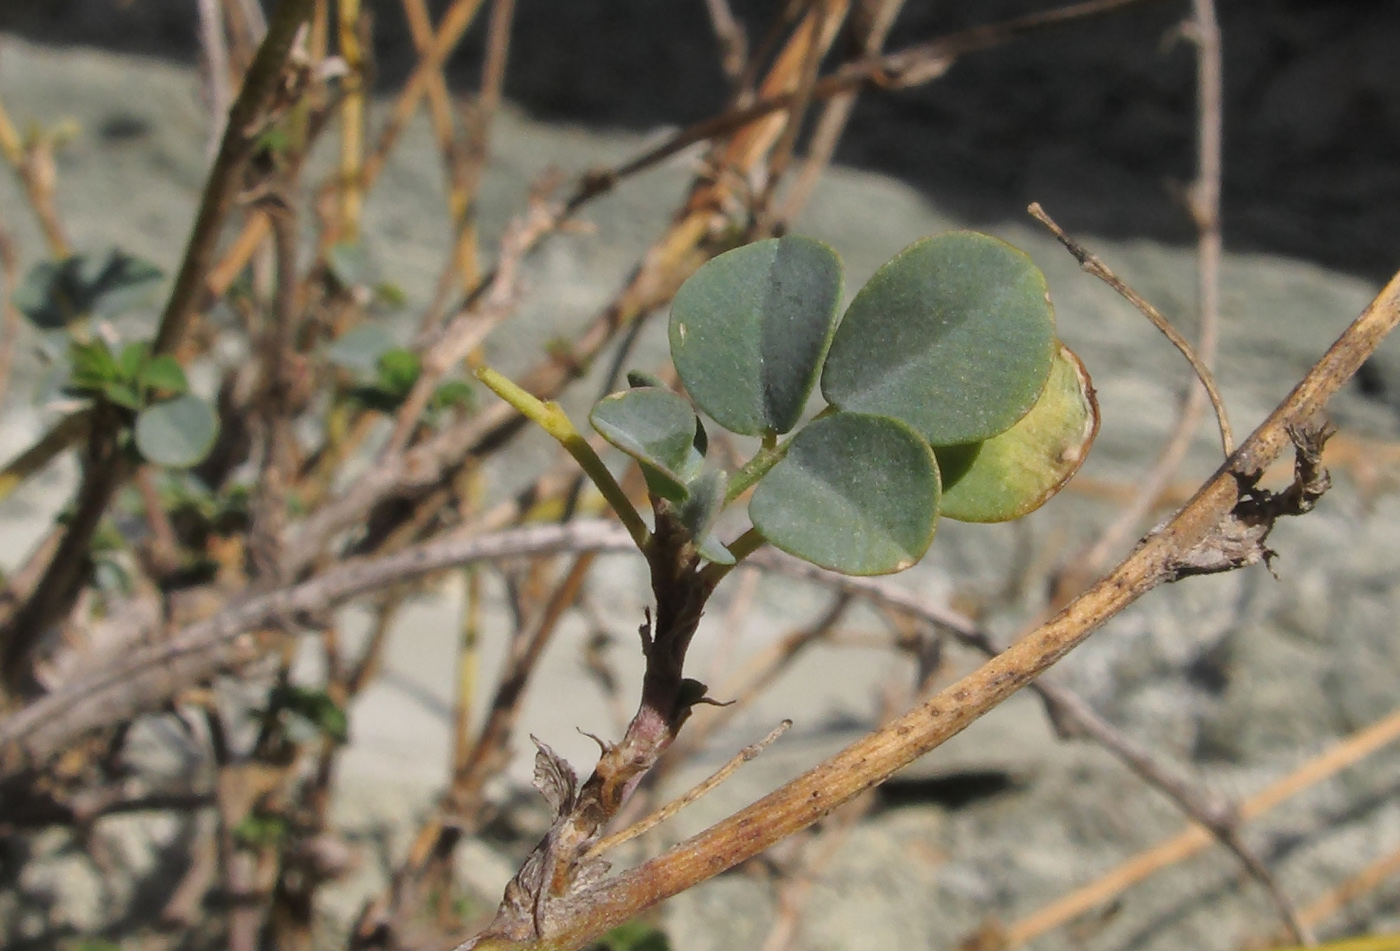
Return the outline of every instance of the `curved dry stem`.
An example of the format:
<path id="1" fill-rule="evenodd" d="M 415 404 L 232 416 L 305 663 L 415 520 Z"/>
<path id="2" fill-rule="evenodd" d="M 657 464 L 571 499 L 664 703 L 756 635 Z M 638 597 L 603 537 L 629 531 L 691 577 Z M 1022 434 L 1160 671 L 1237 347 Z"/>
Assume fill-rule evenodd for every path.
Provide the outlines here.
<path id="1" fill-rule="evenodd" d="M 163 706 L 180 685 L 202 681 L 238 657 L 240 635 L 273 622 L 323 610 L 347 599 L 452 567 L 503 558 L 571 551 L 632 549 L 627 532 L 613 523 L 588 520 L 562 525 L 540 526 L 466 538 L 448 538 L 415 546 L 389 556 L 346 561 L 309 581 L 244 600 L 199 623 L 185 627 L 167 640 L 126 651 L 118 658 L 95 658 L 86 672 L 79 672 L 61 688 L 0 721 L 0 779 L 49 759 L 87 732 Z M 117 637 L 118 643 L 137 643 L 137 638 Z"/>
<path id="2" fill-rule="evenodd" d="M 1197 44 L 1197 175 L 1189 193 L 1191 215 L 1197 227 L 1197 296 L 1198 330 L 1196 350 L 1202 366 L 1213 372 L 1219 340 L 1219 273 L 1222 244 L 1220 213 L 1222 162 L 1223 95 L 1220 34 L 1212 0 L 1195 0 L 1193 18 L 1186 26 Z M 1210 391 L 1192 384 L 1187 390 L 1169 438 L 1133 496 L 1085 554 L 1073 560 L 1072 576 L 1076 579 L 1095 576 L 1134 533 L 1177 472 L 1196 433 Z M 1298 940 L 1303 941 L 1306 932 L 1298 931 Z"/>
<path id="3" fill-rule="evenodd" d="M 1228 457 L 1233 450 L 1233 438 L 1226 409 L 1210 368 L 1190 344 L 1154 306 L 1119 278 L 1102 260 L 1069 237 L 1059 225 L 1051 219 L 1037 201 L 1028 206 L 1028 212 L 1045 226 L 1080 263 L 1082 268 L 1105 283 L 1142 313 L 1178 350 L 1188 362 L 1207 392 L 1217 418 L 1223 453 Z"/>
<path id="4" fill-rule="evenodd" d="M 792 720 L 784 719 L 781 723 L 760 740 L 743 748 L 719 769 L 681 796 L 632 825 L 600 840 L 591 847 L 585 857 L 600 855 L 640 836 L 666 821 L 719 786 L 743 765 L 753 759 L 774 742 L 794 724 Z"/>

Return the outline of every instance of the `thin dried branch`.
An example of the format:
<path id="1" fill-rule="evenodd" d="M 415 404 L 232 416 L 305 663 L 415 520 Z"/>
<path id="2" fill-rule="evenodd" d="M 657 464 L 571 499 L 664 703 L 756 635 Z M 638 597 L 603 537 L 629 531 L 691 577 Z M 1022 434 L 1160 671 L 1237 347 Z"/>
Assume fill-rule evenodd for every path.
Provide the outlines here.
<path id="1" fill-rule="evenodd" d="M 742 26 L 734 16 L 727 0 L 705 0 L 712 27 L 720 47 L 720 59 L 722 71 L 731 82 L 737 84 L 744 71 L 747 60 L 747 38 Z"/>
<path id="2" fill-rule="evenodd" d="M 534 874 L 556 883 L 550 902 L 524 909 L 509 888 L 494 923 L 460 948 L 575 948 L 662 900 L 726 870 L 814 822 L 951 737 L 1055 663 L 1109 619 L 1150 589 L 1192 574 L 1230 570 L 1265 560 L 1264 540 L 1277 517 L 1298 512 L 1308 493 L 1300 489 L 1295 498 L 1268 495 L 1255 487 L 1259 476 L 1287 445 L 1301 441 L 1300 429 L 1318 416 L 1328 399 L 1343 385 L 1400 319 L 1400 277 L 1399 273 L 1290 394 L 1173 519 L 1151 534 L 1121 565 L 1034 632 L 936 696 L 744 810 L 640 866 L 592 885 L 594 870 L 582 869 L 560 881 L 553 875 L 570 856 L 554 847 L 555 830 L 538 851 Z"/>
<path id="3" fill-rule="evenodd" d="M 586 551 L 577 556 L 569 570 L 556 586 L 532 630 L 513 640 L 511 654 L 496 689 L 486 721 L 470 751 L 455 773 L 446 800 L 446 810 L 470 823 L 474 822 L 480 806 L 479 799 L 485 782 L 503 767 L 509 758 L 509 747 L 527 687 L 545 648 L 550 641 L 565 613 L 577 601 L 596 556 Z"/>
<path id="4" fill-rule="evenodd" d="M 18 255 L 11 235 L 0 218 L 0 403 L 8 392 L 10 374 L 19 337 L 21 315 L 11 296 L 18 284 Z"/>
<path id="5" fill-rule="evenodd" d="M 365 189 L 369 188 L 381 172 L 400 135 L 427 91 L 433 75 L 440 74 L 442 67 L 474 19 L 484 0 L 454 0 L 442 17 L 432 44 L 420 58 L 419 63 L 401 91 L 388 120 L 381 131 L 374 148 L 366 158 L 361 174 Z"/>
<path id="6" fill-rule="evenodd" d="M 311 0 L 282 0 L 232 109 L 220 151 L 209 176 L 182 263 L 162 315 L 152 347 L 153 354 L 171 353 L 180 343 L 199 303 L 220 233 L 236 195 L 245 166 L 254 149 L 263 118 L 282 87 L 283 69 L 297 35 L 310 12 Z M 62 531 L 62 539 L 32 594 L 0 630 L 3 652 L 0 662 L 0 674 L 11 691 L 24 692 L 33 686 L 26 659 L 53 621 L 67 613 L 84 577 L 90 540 L 115 492 L 126 479 L 129 467 L 118 445 L 123 416 L 116 408 L 101 402 L 93 408 L 84 461 L 84 477 L 77 494 L 75 514 Z"/>
<path id="7" fill-rule="evenodd" d="M 454 230 L 457 236 L 453 254 L 460 264 L 463 286 L 469 293 L 482 280 L 477 255 L 476 200 L 490 155 L 491 132 L 501 103 L 510 43 L 510 32 L 514 17 L 515 0 L 494 0 L 487 25 L 486 55 L 483 62 L 480 90 L 470 109 L 467 127 L 467 147 L 456 192 L 459 207 L 454 206 Z"/>
<path id="8" fill-rule="evenodd" d="M 457 139 L 451 95 L 441 67 L 429 71 L 427 81 L 428 114 L 443 162 L 448 186 L 448 209 L 454 235 L 460 230 L 463 217 L 468 211 L 469 203 L 463 184 L 466 179 L 466 156 Z M 459 239 L 457 249 L 450 255 L 428 315 L 438 314 L 450 287 L 456 283 L 469 292 L 476 285 L 475 243 L 465 247 Z M 419 58 L 428 55 L 434 40 L 434 31 L 425 0 L 401 0 Z M 425 316 L 424 329 L 437 322 Z"/>
<path id="9" fill-rule="evenodd" d="M 92 667 L 69 678 L 61 688 L 0 721 L 0 778 L 46 760 L 89 730 L 124 721 L 139 713 L 161 708 L 180 688 L 204 680 L 238 659 L 241 635 L 279 621 L 317 613 L 353 597 L 412 580 L 452 567 L 492 560 L 565 551 L 627 550 L 633 546 L 624 529 L 611 522 L 580 521 L 569 524 L 533 527 L 480 536 L 444 538 L 386 556 L 345 561 L 309 581 L 268 593 L 248 597 L 156 644 L 124 649 L 119 657 L 92 658 Z M 131 645 L 136 637 L 119 637 L 120 644 Z"/>
<path id="10" fill-rule="evenodd" d="M 280 546 L 286 523 L 287 494 L 295 462 L 292 457 L 293 423 L 298 408 L 292 400 L 295 381 L 298 280 L 297 261 L 298 230 L 295 209 L 291 202 L 281 202 L 279 208 L 270 212 L 276 263 L 276 291 L 271 315 L 258 346 L 262 369 L 262 391 L 257 400 L 262 448 L 262 460 L 250 505 L 253 520 L 248 543 L 254 566 L 263 585 L 280 580 Z"/>
<path id="11" fill-rule="evenodd" d="M 195 222 L 152 346 L 153 354 L 172 353 L 183 339 L 204 292 L 220 234 L 235 201 L 245 167 L 256 146 L 268 110 L 275 104 L 283 79 L 283 70 L 299 31 L 310 15 L 313 0 L 281 0 L 233 105 L 220 149 L 205 185 Z"/>
<path id="12" fill-rule="evenodd" d="M 786 719 L 761 739 L 745 747 L 716 771 L 684 794 L 636 823 L 596 842 L 589 851 L 588 856 L 600 855 L 644 834 L 663 823 L 706 795 L 724 782 L 744 764 L 754 759 L 792 726 L 791 719 Z"/>
<path id="13" fill-rule="evenodd" d="M 973 28 L 887 54 L 871 56 L 846 65 L 817 81 L 811 91 L 811 99 L 822 100 L 872 84 L 883 89 L 911 88 L 941 77 L 961 56 L 989 49 L 1040 31 L 1119 12 L 1147 0 L 1092 0 Z M 749 105 L 737 106 L 717 116 L 686 127 L 660 145 L 615 168 L 589 173 L 569 203 L 571 211 L 612 187 L 618 181 L 649 169 L 696 143 L 729 135 L 779 111 L 791 108 L 796 96 L 792 91 L 777 92 Z"/>
<path id="14" fill-rule="evenodd" d="M 206 158 L 212 161 L 216 155 L 224 131 L 230 105 L 233 98 L 229 54 L 224 26 L 223 6 L 220 0 L 198 0 L 198 32 L 201 52 L 205 103 L 209 109 L 210 123 L 206 147 Z"/>
<path id="15" fill-rule="evenodd" d="M 761 91 L 766 96 L 783 89 L 790 90 L 794 99 L 770 127 L 778 132 L 771 145 L 764 143 L 764 149 L 771 149 L 764 183 L 754 203 L 756 212 L 761 218 L 770 219 L 768 209 L 787 168 L 812 99 L 812 92 L 819 75 L 821 62 L 844 22 L 850 6 L 850 0 L 811 0 L 807 16 L 801 29 L 805 31 L 800 46 L 791 44 L 779 61 L 780 65 L 789 67 L 784 74 L 773 73 Z M 761 122 L 742 131 L 737 137 L 771 135 Z M 781 76 L 781 84 L 771 82 L 774 78 Z M 787 55 L 800 50 L 800 57 Z M 740 144 L 732 141 L 731 148 Z"/>
<path id="16" fill-rule="evenodd" d="M 1116 897 L 1121 892 L 1163 869 L 1174 865 L 1206 849 L 1212 843 L 1212 834 L 1203 827 L 1194 825 L 1185 831 L 1144 851 L 1087 885 L 1068 894 L 1009 926 L 1003 934 L 1006 949 L 1017 947 Z M 1248 821 L 1266 813 L 1280 804 L 1342 770 L 1359 762 L 1383 747 L 1400 739 L 1400 710 L 1352 735 L 1294 772 L 1243 801 L 1239 809 L 1239 820 Z"/>
<path id="17" fill-rule="evenodd" d="M 1104 282 L 1143 314 L 1178 350 L 1191 366 L 1197 377 L 1208 393 L 1217 418 L 1223 453 L 1228 457 L 1233 450 L 1233 440 L 1226 410 L 1210 369 L 1186 339 L 1154 306 L 1124 282 L 1098 257 L 1070 238 L 1058 224 L 1053 221 L 1038 203 L 1032 203 L 1027 211 L 1045 226 L 1081 264 L 1082 269 Z"/>
<path id="18" fill-rule="evenodd" d="M 822 173 L 829 164 L 858 97 L 854 90 L 834 94 L 827 100 L 807 146 L 807 151 L 795 180 L 786 190 L 781 207 L 774 215 L 775 222 L 792 221 L 805 205 Z M 899 11 L 905 0 L 862 0 L 851 13 L 850 21 L 855 43 L 861 54 L 866 57 L 877 55 Z"/>
<path id="19" fill-rule="evenodd" d="M 1243 841 L 1240 832 L 1240 814 L 1237 806 L 1169 768 L 1096 714 L 1081 698 L 1053 682 L 1038 681 L 1036 685 L 1051 717 L 1059 725 L 1093 740 L 1113 754 L 1149 785 L 1161 791 L 1191 819 L 1210 831 L 1220 843 L 1233 853 L 1270 898 L 1292 938 L 1300 944 L 1315 944 L 1315 938 L 1261 857 Z"/>
<path id="20" fill-rule="evenodd" d="M 400 457 L 442 377 L 458 365 L 485 340 L 487 336 L 514 312 L 519 296 L 519 270 L 525 255 L 558 226 L 561 208 L 537 198 L 525 214 L 511 222 L 502 239 L 498 266 L 489 283 L 475 299 L 472 306 L 466 308 L 442 329 L 430 335 L 423 347 L 422 372 L 396 415 L 393 432 L 381 451 L 381 462 Z"/>
<path id="21" fill-rule="evenodd" d="M 367 187 L 362 172 L 365 129 L 366 91 L 365 61 L 360 34 L 361 29 L 359 0 L 337 0 L 337 36 L 340 55 L 346 66 L 346 75 L 342 77 L 342 97 L 340 102 L 339 213 L 335 235 L 338 240 L 351 242 L 358 241 L 365 194 Z"/>
<path id="22" fill-rule="evenodd" d="M 51 255 L 59 259 L 66 258 L 71 252 L 54 200 L 57 174 L 53 156 L 54 145 L 51 135 L 40 134 L 34 141 L 26 143 L 17 131 L 0 101 L 0 152 L 12 165 L 48 244 Z"/>
<path id="23" fill-rule="evenodd" d="M 1300 917 L 1307 926 L 1315 927 L 1337 914 L 1347 906 L 1372 893 L 1383 883 L 1400 874 L 1400 850 L 1396 850 L 1372 862 L 1355 874 L 1323 894 L 1301 910 Z"/>
<path id="24" fill-rule="evenodd" d="M 1222 248 L 1220 204 L 1223 152 L 1223 89 L 1220 35 L 1213 0 L 1193 0 L 1193 18 L 1184 26 L 1197 45 L 1197 176 L 1189 192 L 1190 213 L 1197 230 L 1197 300 L 1198 330 L 1195 351 L 1203 367 L 1213 373 L 1219 337 L 1219 271 Z M 1088 549 L 1070 561 L 1071 568 L 1058 587 L 1072 592 L 1086 579 L 1101 571 L 1113 554 L 1120 551 L 1154 506 L 1179 469 L 1193 439 L 1210 394 L 1204 386 L 1189 386 L 1169 437 L 1131 499 Z"/>
<path id="25" fill-rule="evenodd" d="M 1261 859 L 1240 838 L 1237 806 L 1191 781 L 1098 715 L 1081 697 L 1050 679 L 1040 678 L 1029 685 L 1045 705 L 1048 716 L 1062 734 L 1089 739 L 1103 747 L 1149 785 L 1163 793 L 1191 819 L 1208 830 L 1234 854 L 1268 894 L 1297 940 L 1304 941 L 1309 931 L 1300 925 L 1296 912 Z M 875 601 L 938 626 L 965 645 L 994 658 L 1000 651 L 989 635 L 970 618 L 933 603 L 896 584 L 880 579 L 839 576 L 779 553 L 764 551 L 750 558 L 747 563 L 791 576 L 806 578 Z"/>
<path id="26" fill-rule="evenodd" d="M 472 707 L 477 695 L 479 676 L 482 609 L 481 575 L 478 568 L 467 567 L 460 574 L 462 604 L 458 625 L 459 630 L 456 687 L 454 698 L 452 759 L 451 768 L 454 777 L 463 770 L 472 747 L 471 731 Z"/>
<path id="27" fill-rule="evenodd" d="M 0 472 L 0 501 L 6 498 L 22 483 L 40 471 L 70 447 L 84 440 L 89 435 L 92 412 L 88 409 L 82 409 L 68 414 L 50 428 L 40 440 L 9 462 Z"/>

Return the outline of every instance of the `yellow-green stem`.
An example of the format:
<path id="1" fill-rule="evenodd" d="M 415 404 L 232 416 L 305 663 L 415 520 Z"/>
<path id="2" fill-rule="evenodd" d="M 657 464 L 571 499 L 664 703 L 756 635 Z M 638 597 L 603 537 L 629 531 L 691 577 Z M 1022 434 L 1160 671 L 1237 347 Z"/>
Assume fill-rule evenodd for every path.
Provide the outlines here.
<path id="1" fill-rule="evenodd" d="M 475 373 L 479 380 L 523 415 L 541 427 L 568 451 L 598 488 L 624 525 L 639 549 L 646 551 L 650 540 L 650 533 L 640 515 L 602 460 L 577 430 L 558 403 L 541 401 L 498 372 L 484 366 Z"/>

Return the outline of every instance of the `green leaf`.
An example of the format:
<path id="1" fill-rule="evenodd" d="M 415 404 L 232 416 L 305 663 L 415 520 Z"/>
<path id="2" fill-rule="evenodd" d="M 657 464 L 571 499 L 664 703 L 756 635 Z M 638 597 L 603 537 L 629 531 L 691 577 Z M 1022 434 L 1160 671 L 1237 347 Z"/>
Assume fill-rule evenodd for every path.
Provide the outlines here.
<path id="1" fill-rule="evenodd" d="M 438 411 L 453 408 L 469 410 L 475 405 L 476 397 L 475 391 L 471 384 L 463 380 L 449 380 L 437 386 L 433 392 L 430 402 L 429 410 Z"/>
<path id="2" fill-rule="evenodd" d="M 300 718 L 337 743 L 344 743 L 348 738 L 348 719 L 344 711 L 325 690 L 286 684 L 275 688 L 270 692 L 268 713 L 273 714 L 284 711 Z"/>
<path id="3" fill-rule="evenodd" d="M 388 351 L 396 347 L 396 342 L 384 327 L 375 323 L 367 323 L 354 328 L 337 339 L 327 348 L 326 355 L 331 363 L 342 368 L 370 375 L 377 373 L 380 358 Z"/>
<path id="4" fill-rule="evenodd" d="M 144 402 L 141 395 L 133 385 L 124 381 L 116 381 L 108 384 L 103 388 L 103 395 L 112 403 L 137 412 L 143 408 Z"/>
<path id="5" fill-rule="evenodd" d="M 252 811 L 232 829 L 233 838 L 241 845 L 248 848 L 255 848 L 275 844 L 284 838 L 289 833 L 289 823 L 285 817 L 271 812 Z"/>
<path id="6" fill-rule="evenodd" d="M 164 272 L 150 262 L 111 248 L 104 252 L 76 254 L 64 260 L 42 262 L 31 269 L 11 296 L 15 306 L 38 327 L 48 329 L 63 328 L 73 321 L 86 317 L 111 318 L 147 301 Z"/>
<path id="7" fill-rule="evenodd" d="M 123 380 L 135 382 L 142 367 L 149 357 L 150 351 L 149 344 L 143 341 L 137 341 L 123 347 L 117 361 Z"/>
<path id="8" fill-rule="evenodd" d="M 943 480 L 942 516 L 972 522 L 996 522 L 1014 519 L 1033 511 L 1055 494 L 1082 464 L 1097 432 L 1099 415 L 1090 378 L 1076 355 L 1061 343 L 1045 389 L 1033 409 L 1009 430 L 984 442 L 936 449 Z"/>
<path id="9" fill-rule="evenodd" d="M 136 420 L 135 433 L 137 447 L 145 458 L 159 465 L 177 468 L 188 468 L 203 460 L 213 445 L 219 429 L 218 417 L 212 407 L 201 398 L 186 394 L 151 405 L 140 412 Z"/>
<path id="10" fill-rule="evenodd" d="M 93 339 L 85 342 L 72 341 L 69 350 L 69 360 L 72 367 L 68 386 L 75 391 L 99 392 L 122 377 L 121 369 L 106 343 L 100 339 Z"/>
<path id="11" fill-rule="evenodd" d="M 918 562 L 932 541 L 939 504 L 938 467 L 929 445 L 908 425 L 887 417 L 841 412 L 811 422 L 794 437 L 784 458 L 759 482 L 748 508 L 755 527 L 776 547 L 820 566 L 851 575 L 883 574 L 902 570 Z"/>
<path id="12" fill-rule="evenodd" d="M 163 354 L 150 360 L 141 368 L 138 378 L 140 384 L 143 388 L 179 395 L 188 391 L 188 382 L 185 374 L 177 359 L 167 354 Z"/>
<path id="13" fill-rule="evenodd" d="M 685 388 L 697 405 L 727 430 L 746 435 L 789 432 L 799 420 L 831 341 L 842 291 L 841 263 L 833 249 L 813 239 L 789 236 L 756 242 L 721 254 L 698 270 L 680 289 L 673 304 L 669 330 L 672 359 Z"/>
<path id="14" fill-rule="evenodd" d="M 909 424 L 935 446 L 976 442 L 1007 430 L 1031 409 L 1045 384 L 1055 350 L 1054 321 L 1044 277 L 1027 255 L 998 239 L 973 232 L 952 232 L 919 240 L 878 270 L 852 301 L 831 346 L 822 377 L 822 393 L 839 409 L 891 416 Z"/>
<path id="15" fill-rule="evenodd" d="M 415 353 L 404 348 L 395 347 L 383 353 L 378 360 L 378 386 L 386 392 L 401 399 L 406 396 L 416 382 L 421 372 L 421 361 Z"/>
<path id="16" fill-rule="evenodd" d="M 378 283 L 374 289 L 374 303 L 379 305 L 384 310 L 391 312 L 400 310 L 408 304 L 407 294 L 398 284 L 386 281 Z"/>
<path id="17" fill-rule="evenodd" d="M 735 556 L 711 533 L 711 528 L 724 506 L 728 480 L 727 474 L 723 470 L 711 469 L 705 471 L 688 483 L 688 496 L 679 508 L 678 516 L 702 556 L 711 561 L 723 564 L 735 564 Z"/>
<path id="18" fill-rule="evenodd" d="M 595 429 L 614 446 L 641 462 L 651 493 L 678 503 L 684 502 L 688 494 L 685 472 L 690 461 L 697 430 L 695 414 L 684 398 L 669 390 L 652 387 L 642 387 L 611 394 L 595 404 L 589 418 Z"/>

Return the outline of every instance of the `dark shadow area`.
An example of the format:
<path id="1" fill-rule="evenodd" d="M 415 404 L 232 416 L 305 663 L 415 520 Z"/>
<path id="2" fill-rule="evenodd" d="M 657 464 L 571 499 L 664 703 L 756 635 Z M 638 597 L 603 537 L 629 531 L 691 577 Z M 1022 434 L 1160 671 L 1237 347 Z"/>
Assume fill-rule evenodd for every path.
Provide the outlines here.
<path id="1" fill-rule="evenodd" d="M 953 811 L 1016 790 L 1020 786 L 1015 778 L 1006 772 L 997 770 L 980 770 L 963 772 L 935 778 L 906 779 L 896 776 L 877 788 L 877 812 L 908 806 L 934 805 Z"/>
<path id="2" fill-rule="evenodd" d="M 972 223 L 1019 219 L 1027 202 L 1038 199 L 1071 230 L 1189 242 L 1194 234 L 1179 200 L 1194 163 L 1194 56 L 1177 28 L 1190 4 L 1155 0 L 1098 21 L 1064 27 L 964 58 L 944 77 L 916 90 L 864 95 L 838 156 L 840 162 L 899 176 Z M 1400 4 L 1379 0 L 1219 0 L 1226 53 L 1226 132 L 1225 233 L 1229 247 L 1291 255 L 1381 280 L 1400 263 Z M 519 0 L 506 92 L 539 118 L 641 129 L 696 120 L 721 108 L 725 97 L 716 44 L 702 0 Z M 0 5 L 0 27 L 51 43 L 86 44 L 192 60 L 196 54 L 194 7 L 188 0 L 10 0 Z M 981 23 L 1057 6 L 1046 0 L 986 0 L 973 4 L 909 0 L 887 47 L 893 49 Z M 378 76 L 386 86 L 401 80 L 415 59 L 398 1 L 366 2 L 375 17 Z M 449 70 L 458 88 L 471 89 L 480 63 L 482 25 L 478 22 Z M 731 0 L 756 44 L 779 3 L 769 0 Z"/>

